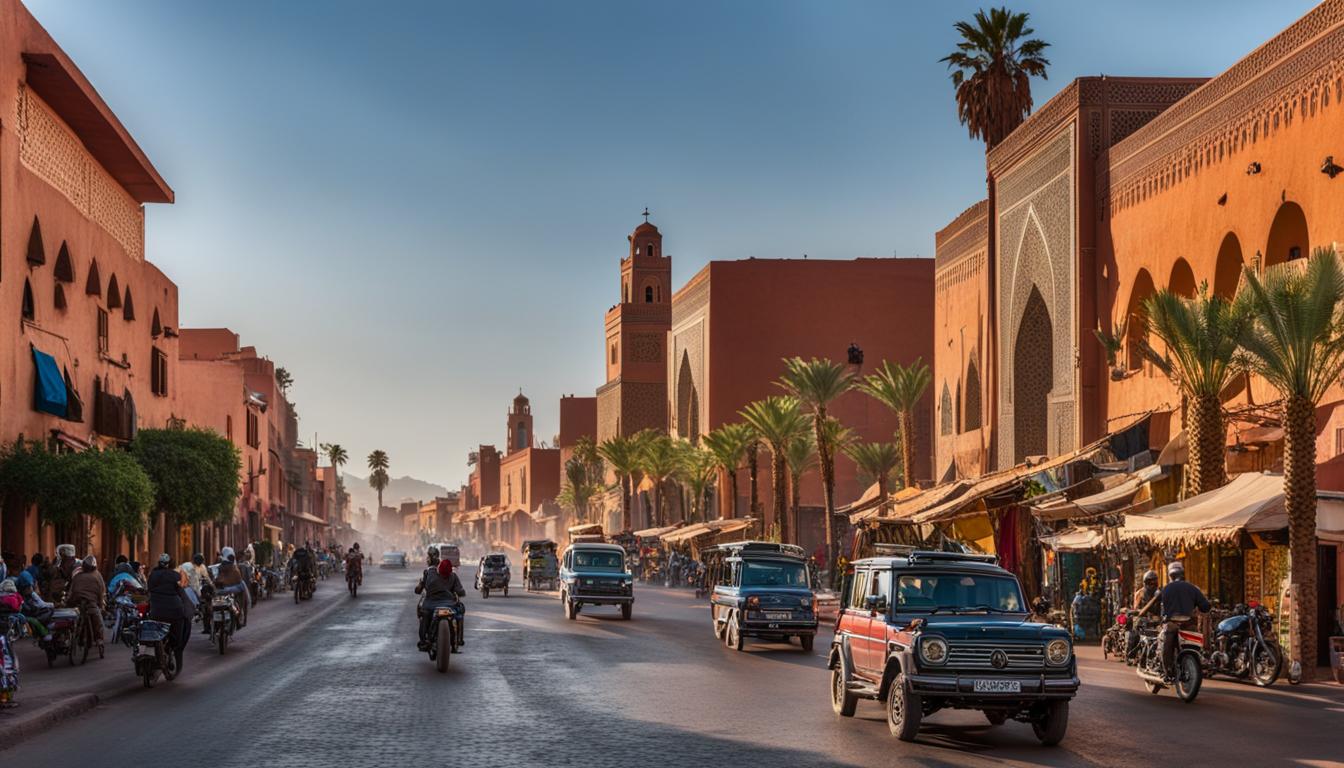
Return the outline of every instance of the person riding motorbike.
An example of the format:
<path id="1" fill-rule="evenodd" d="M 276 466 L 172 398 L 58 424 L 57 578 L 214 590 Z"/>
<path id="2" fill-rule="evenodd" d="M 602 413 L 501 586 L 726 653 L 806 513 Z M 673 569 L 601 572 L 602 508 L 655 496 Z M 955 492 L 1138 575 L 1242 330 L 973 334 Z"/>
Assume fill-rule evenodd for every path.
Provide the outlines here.
<path id="1" fill-rule="evenodd" d="M 1160 592 L 1162 628 L 1159 633 L 1159 638 L 1165 675 L 1170 679 L 1175 678 L 1175 655 L 1179 630 L 1193 625 L 1195 609 L 1206 612 L 1211 611 L 1211 604 L 1199 588 L 1185 580 L 1184 565 L 1179 561 L 1174 561 L 1168 565 L 1169 582 Z"/>
<path id="2" fill-rule="evenodd" d="M 463 646 L 465 607 L 460 598 L 464 597 L 466 592 L 458 576 L 454 573 L 451 561 L 444 558 L 433 568 L 426 568 L 420 581 L 415 588 L 416 594 L 423 594 L 420 610 L 419 650 L 425 651 L 430 647 L 429 632 L 435 609 L 442 607 L 452 608 L 456 614 L 457 646 Z"/>
<path id="3" fill-rule="evenodd" d="M 68 590 L 73 576 L 80 566 L 80 562 L 76 557 L 76 551 L 73 544 L 62 544 L 57 547 L 57 558 L 46 575 L 45 584 L 39 579 L 39 585 L 43 594 L 51 596 L 55 600 L 59 601 Z"/>
<path id="4" fill-rule="evenodd" d="M 295 550 L 289 562 L 289 577 L 292 581 L 300 576 L 311 579 L 316 577 L 316 566 L 312 552 L 306 543 Z"/>
<path id="5" fill-rule="evenodd" d="M 353 568 L 357 585 L 362 585 L 362 565 L 364 557 L 357 542 L 356 541 L 345 555 L 344 560 L 346 569 L 348 575 Z"/>
<path id="6" fill-rule="evenodd" d="M 242 573 L 236 562 L 236 556 L 233 548 L 225 546 L 220 552 L 220 562 L 215 566 L 216 573 L 213 579 L 214 584 L 219 594 L 234 594 L 240 610 L 238 625 L 239 629 L 246 626 L 250 599 L 250 594 Z"/>
<path id="7" fill-rule="evenodd" d="M 105 606 L 107 597 L 106 587 L 102 576 L 97 570 L 97 561 L 95 556 L 89 555 L 82 561 L 80 570 L 72 575 L 65 601 L 66 607 L 78 607 L 82 614 L 90 615 L 95 619 L 91 623 L 96 644 L 101 645 L 103 641 L 103 628 L 102 611 Z"/>
<path id="8" fill-rule="evenodd" d="M 188 577 L 174 568 L 171 556 L 165 553 L 160 555 L 157 566 L 152 570 L 148 578 L 149 606 L 149 619 L 169 624 L 171 628 L 169 637 L 176 664 L 177 674 L 181 673 L 183 662 L 183 653 L 190 636 L 193 606 L 185 591 L 188 585 Z"/>
<path id="9" fill-rule="evenodd" d="M 1139 640 L 1139 619 L 1146 617 L 1160 618 L 1158 578 L 1156 571 L 1150 569 L 1143 574 L 1143 586 L 1133 592 L 1131 608 L 1139 612 L 1127 626 L 1126 639 L 1126 657 L 1133 651 Z"/>
<path id="10" fill-rule="evenodd" d="M 126 589 L 139 592 L 145 588 L 137 577 L 129 560 L 125 555 L 119 555 L 116 561 L 113 575 L 107 583 L 107 589 L 109 597 L 115 597 L 119 586 L 124 582 L 127 584 Z"/>

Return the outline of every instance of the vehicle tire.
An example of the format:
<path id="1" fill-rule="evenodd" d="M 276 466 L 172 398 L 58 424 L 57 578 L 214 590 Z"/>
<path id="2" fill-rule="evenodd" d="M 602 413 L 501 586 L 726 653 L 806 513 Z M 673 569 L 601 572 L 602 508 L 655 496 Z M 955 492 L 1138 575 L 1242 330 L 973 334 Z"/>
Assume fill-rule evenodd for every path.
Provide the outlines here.
<path id="1" fill-rule="evenodd" d="M 813 651 L 814 647 L 814 635 L 800 635 L 799 639 L 802 650 L 809 653 Z"/>
<path id="2" fill-rule="evenodd" d="M 223 655 L 225 652 L 229 637 L 229 633 L 222 631 L 218 633 L 217 642 L 219 654 Z"/>
<path id="3" fill-rule="evenodd" d="M 905 678 L 903 673 L 898 673 L 890 685 L 887 700 L 887 720 L 890 732 L 900 741 L 911 742 L 917 737 L 922 717 L 922 700 L 919 695 L 910 693 L 905 689 Z"/>
<path id="4" fill-rule="evenodd" d="M 489 589 L 484 587 L 481 590 L 481 594 L 483 599 L 488 599 L 489 595 Z"/>
<path id="5" fill-rule="evenodd" d="M 302 587 L 301 585 L 296 585 L 293 592 L 295 604 L 299 604 L 301 599 Z"/>
<path id="6" fill-rule="evenodd" d="M 152 668 L 146 663 L 143 675 L 143 681 L 144 687 L 148 689 L 153 687 L 155 673 Z"/>
<path id="7" fill-rule="evenodd" d="M 446 627 L 440 622 L 436 635 L 436 668 L 441 673 L 446 672 L 449 667 L 452 650 L 452 628 L 450 623 Z"/>
<path id="8" fill-rule="evenodd" d="M 847 689 L 846 684 L 847 676 L 842 655 L 841 661 L 831 670 L 831 702 L 833 711 L 838 715 L 844 717 L 854 717 L 858 699 L 857 694 Z"/>
<path id="9" fill-rule="evenodd" d="M 1048 703 L 1043 717 L 1033 722 L 1033 729 L 1039 741 L 1045 746 L 1055 746 L 1062 740 L 1067 730 L 1069 709 L 1069 703 L 1066 699 Z"/>
<path id="10" fill-rule="evenodd" d="M 177 673 L 175 657 L 173 652 L 169 650 L 162 651 L 163 656 L 161 667 L 165 680 L 170 681 L 174 679 Z"/>
<path id="11" fill-rule="evenodd" d="M 1281 672 L 1282 664 L 1282 656 L 1271 647 L 1264 645 L 1260 645 L 1255 654 L 1252 665 L 1252 678 L 1258 687 L 1269 687 L 1277 680 Z"/>
<path id="12" fill-rule="evenodd" d="M 744 639 L 736 618 L 735 614 L 730 616 L 725 632 L 725 645 L 729 648 L 736 651 L 742 651 L 744 647 Z"/>
<path id="13" fill-rule="evenodd" d="M 90 651 L 94 645 L 92 629 L 88 619 L 82 621 L 77 634 L 78 641 L 75 655 L 78 656 L 77 664 L 82 665 L 87 661 Z"/>
<path id="14" fill-rule="evenodd" d="M 504 597 L 508 597 L 508 585 L 504 586 L 502 591 Z"/>
<path id="15" fill-rule="evenodd" d="M 52 668 L 54 666 L 54 662 L 57 657 L 57 653 L 53 649 L 49 648 L 46 651 L 47 660 L 48 664 L 48 668 Z"/>
<path id="16" fill-rule="evenodd" d="M 621 616 L 623 620 L 629 620 L 632 616 L 633 605 L 630 603 L 625 603 L 621 605 Z"/>
<path id="17" fill-rule="evenodd" d="M 1190 703 L 1194 701 L 1201 687 L 1203 674 L 1201 661 L 1198 655 L 1192 652 L 1186 652 L 1177 659 L 1177 674 L 1174 688 L 1177 695 L 1183 702 Z"/>

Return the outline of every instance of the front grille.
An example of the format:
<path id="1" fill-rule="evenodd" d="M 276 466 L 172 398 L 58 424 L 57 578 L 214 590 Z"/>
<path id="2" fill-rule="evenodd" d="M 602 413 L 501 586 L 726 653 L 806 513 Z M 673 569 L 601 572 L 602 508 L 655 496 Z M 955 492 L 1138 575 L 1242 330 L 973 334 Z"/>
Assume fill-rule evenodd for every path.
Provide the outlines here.
<path id="1" fill-rule="evenodd" d="M 1038 670 L 1044 667 L 1044 649 L 1042 645 L 1030 643 L 998 643 L 991 641 L 958 641 L 950 644 L 946 666 L 950 668 L 996 670 Z M 1006 666 L 1001 668 L 995 667 L 991 660 L 996 650 L 1004 652 L 1007 662 Z"/>
<path id="2" fill-rule="evenodd" d="M 759 596 L 760 605 L 762 609 L 769 610 L 793 610 L 800 607 L 800 600 L 798 596 L 794 595 L 777 595 L 766 594 Z"/>
<path id="3" fill-rule="evenodd" d="M 616 595 L 623 594 L 624 590 L 620 579 L 602 578 L 591 578 L 583 577 L 579 579 L 578 590 L 579 594 L 608 595 Z"/>

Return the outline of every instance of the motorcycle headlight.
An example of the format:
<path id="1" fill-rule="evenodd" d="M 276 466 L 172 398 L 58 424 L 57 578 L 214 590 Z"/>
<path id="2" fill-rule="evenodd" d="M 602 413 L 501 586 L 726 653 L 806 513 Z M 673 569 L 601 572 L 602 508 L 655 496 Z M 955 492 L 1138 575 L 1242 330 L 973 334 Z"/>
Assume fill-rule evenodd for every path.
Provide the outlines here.
<path id="1" fill-rule="evenodd" d="M 1045 651 L 1046 659 L 1049 664 L 1056 665 L 1062 665 L 1068 662 L 1071 655 L 1071 649 L 1068 641 L 1061 638 L 1057 638 L 1047 643 Z"/>
<path id="2" fill-rule="evenodd" d="M 948 653 L 948 646 L 945 640 L 939 637 L 928 637 L 920 641 L 920 656 L 923 661 L 929 664 L 936 665 L 945 663 Z"/>

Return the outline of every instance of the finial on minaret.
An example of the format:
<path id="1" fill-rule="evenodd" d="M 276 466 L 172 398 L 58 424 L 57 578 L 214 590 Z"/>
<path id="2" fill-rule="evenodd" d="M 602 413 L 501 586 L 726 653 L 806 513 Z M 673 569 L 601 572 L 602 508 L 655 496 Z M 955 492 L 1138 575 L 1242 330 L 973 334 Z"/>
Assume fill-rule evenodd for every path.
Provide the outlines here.
<path id="1" fill-rule="evenodd" d="M 646 205 L 642 215 L 644 216 L 646 223 L 648 223 L 650 215 L 650 211 Z"/>

